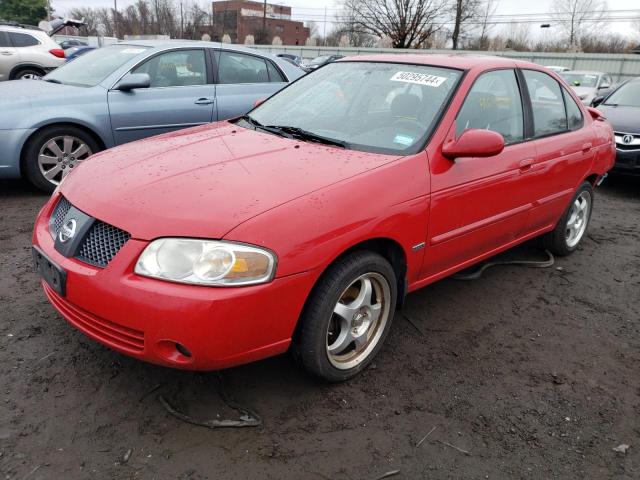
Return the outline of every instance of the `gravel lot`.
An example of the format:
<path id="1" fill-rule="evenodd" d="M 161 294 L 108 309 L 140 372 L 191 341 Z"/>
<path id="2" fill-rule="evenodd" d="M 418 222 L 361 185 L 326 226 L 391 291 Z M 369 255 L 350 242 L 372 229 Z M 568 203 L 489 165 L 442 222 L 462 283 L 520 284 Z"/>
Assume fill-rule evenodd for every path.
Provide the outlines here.
<path id="1" fill-rule="evenodd" d="M 157 478 L 162 479 L 373 479 L 399 469 L 395 478 L 533 478 L 640 479 L 640 179 L 610 178 L 597 192 L 595 210 L 589 234 L 580 251 L 545 270 L 511 266 L 488 269 L 480 280 L 469 282 L 445 280 L 411 295 L 374 367 L 348 383 L 327 386 L 308 378 L 286 355 L 221 373 L 228 395 L 262 415 L 262 428 L 210 430 L 182 422 L 168 414 L 159 400 L 160 393 L 183 411 L 201 418 L 231 418 L 234 414 L 219 398 L 219 375 L 176 371 L 143 364 L 96 344 L 68 325 L 46 301 L 30 264 L 30 236 L 34 216 L 47 198 L 21 182 L 0 182 L 0 478 L 61 479 Z M 532 244 L 508 252 L 509 258 L 541 258 Z M 611 450 L 621 444 L 631 445 L 626 454 Z M 431 431 L 419 447 L 415 445 Z"/>

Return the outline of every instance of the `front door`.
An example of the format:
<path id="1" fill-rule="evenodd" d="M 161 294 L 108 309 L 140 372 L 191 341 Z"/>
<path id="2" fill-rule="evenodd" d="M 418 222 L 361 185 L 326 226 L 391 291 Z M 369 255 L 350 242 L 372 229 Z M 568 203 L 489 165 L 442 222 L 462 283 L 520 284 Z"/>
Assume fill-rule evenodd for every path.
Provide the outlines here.
<path id="1" fill-rule="evenodd" d="M 14 66 L 15 66 L 20 62 L 18 52 L 11 42 L 7 33 L 0 31 L 0 81 L 9 80 L 10 73 Z"/>
<path id="2" fill-rule="evenodd" d="M 428 240 L 421 277 L 444 276 L 469 261 L 496 250 L 521 236 L 531 203 L 527 179 L 536 156 L 534 144 L 524 141 L 524 123 L 523 104 L 515 71 L 511 69 L 488 71 L 477 78 L 466 98 L 449 133 L 447 140 L 456 138 L 467 129 L 486 129 L 498 132 L 504 137 L 506 145 L 504 151 L 496 156 L 485 158 L 460 158 L 449 160 L 438 153 L 430 161 L 432 185 L 432 198 Z"/>
<path id="3" fill-rule="evenodd" d="M 188 127 L 204 124 L 212 121 L 215 101 L 215 87 L 210 65 L 204 49 L 179 49 L 161 53 L 147 60 L 133 69 L 130 73 L 145 73 L 150 76 L 151 84 L 149 88 L 135 89 L 131 91 L 110 90 L 108 94 L 111 122 L 115 143 L 119 144 Z"/>

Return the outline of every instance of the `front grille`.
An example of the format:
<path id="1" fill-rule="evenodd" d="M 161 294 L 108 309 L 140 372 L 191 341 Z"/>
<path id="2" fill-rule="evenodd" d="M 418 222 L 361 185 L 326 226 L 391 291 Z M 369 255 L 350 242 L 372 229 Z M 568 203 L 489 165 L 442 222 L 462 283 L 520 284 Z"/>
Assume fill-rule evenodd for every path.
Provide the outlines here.
<path id="1" fill-rule="evenodd" d="M 50 225 L 52 236 L 55 237 L 58 233 L 63 224 L 66 215 L 69 211 L 71 207 L 71 203 L 64 197 L 60 197 L 60 199 L 55 207 Z"/>
<path id="2" fill-rule="evenodd" d="M 76 256 L 79 260 L 102 268 L 106 267 L 122 247 L 130 239 L 130 234 L 118 228 L 98 220 L 97 219 L 86 236 Z"/>
<path id="3" fill-rule="evenodd" d="M 135 353 L 139 353 L 144 350 L 145 340 L 144 332 L 122 325 L 94 315 L 69 302 L 51 289 L 48 285 L 44 284 L 44 289 L 48 298 L 53 305 L 66 319 L 66 320 L 86 334 L 112 347 L 129 352 Z"/>

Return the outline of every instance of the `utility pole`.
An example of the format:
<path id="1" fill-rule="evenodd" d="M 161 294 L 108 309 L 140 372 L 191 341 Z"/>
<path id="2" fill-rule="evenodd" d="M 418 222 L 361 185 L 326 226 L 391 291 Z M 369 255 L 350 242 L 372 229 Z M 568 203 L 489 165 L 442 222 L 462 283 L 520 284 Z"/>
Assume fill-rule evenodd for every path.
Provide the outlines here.
<path id="1" fill-rule="evenodd" d="M 268 36 L 267 34 L 266 25 L 267 5 L 267 0 L 264 0 L 263 22 L 262 28 L 263 34 L 262 33 L 263 39 L 263 41 L 266 45 Z"/>
<path id="2" fill-rule="evenodd" d="M 183 39 L 184 37 L 184 23 L 183 8 L 183 4 L 182 0 L 180 2 L 180 15 L 181 21 L 180 34 L 180 38 Z"/>
<path id="3" fill-rule="evenodd" d="M 116 39 L 118 38 L 118 15 L 117 4 L 117 0 L 114 0 L 114 31 Z"/>
<path id="4" fill-rule="evenodd" d="M 326 46 L 326 34 L 327 16 L 327 8 L 325 5 L 324 12 L 324 17 L 323 36 L 323 45 Z"/>

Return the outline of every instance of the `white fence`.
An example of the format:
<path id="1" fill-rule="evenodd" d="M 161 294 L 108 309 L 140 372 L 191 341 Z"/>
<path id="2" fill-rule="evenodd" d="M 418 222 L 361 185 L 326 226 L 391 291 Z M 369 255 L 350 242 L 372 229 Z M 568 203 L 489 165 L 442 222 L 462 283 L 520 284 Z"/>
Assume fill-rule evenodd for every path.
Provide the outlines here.
<path id="1" fill-rule="evenodd" d="M 528 52 L 504 51 L 497 52 L 475 51 L 430 50 L 408 49 L 339 47 L 326 47 L 255 45 L 249 47 L 272 53 L 290 53 L 308 59 L 323 55 L 339 54 L 346 56 L 374 54 L 378 53 L 393 54 L 471 54 L 500 56 L 529 61 L 543 65 L 564 66 L 574 70 L 585 70 L 600 71 L 608 73 L 615 77 L 615 81 L 621 81 L 631 77 L 640 76 L 640 55 L 628 54 L 600 54 L 566 53 Z"/>

